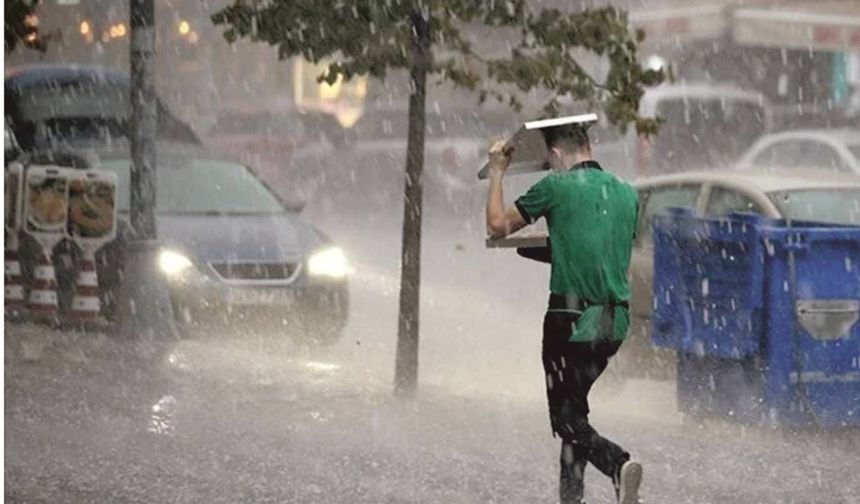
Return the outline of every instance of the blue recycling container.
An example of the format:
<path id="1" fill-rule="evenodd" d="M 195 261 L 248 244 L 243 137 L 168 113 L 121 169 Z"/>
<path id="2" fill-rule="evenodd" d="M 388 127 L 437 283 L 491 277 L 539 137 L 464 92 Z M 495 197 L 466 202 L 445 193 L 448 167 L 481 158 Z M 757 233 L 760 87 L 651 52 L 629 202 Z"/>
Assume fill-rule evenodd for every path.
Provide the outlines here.
<path id="1" fill-rule="evenodd" d="M 654 267 L 652 341 L 657 346 L 676 350 L 678 357 L 677 389 L 679 409 L 688 413 L 717 415 L 749 422 L 785 426 L 860 427 L 860 227 L 766 220 L 752 214 L 736 214 L 720 219 L 697 219 L 689 209 L 672 209 L 654 220 Z"/>

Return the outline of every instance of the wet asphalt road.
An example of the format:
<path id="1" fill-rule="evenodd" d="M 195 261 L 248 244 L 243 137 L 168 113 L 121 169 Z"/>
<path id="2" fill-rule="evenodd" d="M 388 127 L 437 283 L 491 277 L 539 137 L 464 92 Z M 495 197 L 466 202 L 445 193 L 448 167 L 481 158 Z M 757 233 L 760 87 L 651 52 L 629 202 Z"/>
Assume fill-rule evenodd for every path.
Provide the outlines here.
<path id="1" fill-rule="evenodd" d="M 24 327 L 7 332 L 5 493 L 7 502 L 340 502 L 393 503 L 553 502 L 558 445 L 550 436 L 541 397 L 506 394 L 502 387 L 483 395 L 425 383 L 417 401 L 392 400 L 387 375 L 370 369 L 358 353 L 339 351 L 313 356 L 270 340 L 237 342 L 229 339 L 183 342 L 155 363 L 104 340 L 55 342 L 64 336 Z M 715 422 L 704 425 L 686 424 L 670 412 L 671 394 L 664 385 L 640 382 L 603 390 L 595 399 L 593 421 L 602 432 L 628 448 L 646 467 L 644 502 L 703 503 L 853 503 L 858 487 L 856 434 L 784 433 Z M 587 475 L 589 502 L 612 502 L 609 482 L 591 469 Z M 8 343 L 10 336 L 28 343 L 23 346 Z"/>

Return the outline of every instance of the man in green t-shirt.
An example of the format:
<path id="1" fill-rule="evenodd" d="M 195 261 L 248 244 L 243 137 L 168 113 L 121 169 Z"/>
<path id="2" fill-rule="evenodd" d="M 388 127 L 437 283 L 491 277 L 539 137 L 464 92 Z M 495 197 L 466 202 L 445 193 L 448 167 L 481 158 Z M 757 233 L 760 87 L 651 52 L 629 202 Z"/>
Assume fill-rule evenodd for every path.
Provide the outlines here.
<path id="1" fill-rule="evenodd" d="M 589 391 L 623 341 L 629 325 L 629 288 L 627 275 L 638 215 L 638 198 L 635 190 L 617 177 L 604 171 L 592 157 L 586 129 L 577 123 L 542 129 L 554 172 L 535 184 L 509 208 L 503 208 L 502 180 L 510 161 L 511 150 L 501 141 L 492 146 L 489 155 L 489 191 L 486 216 L 488 231 L 495 238 L 504 237 L 544 216 L 548 224 L 551 273 L 549 304 L 543 324 L 543 361 L 552 430 L 562 438 L 560 482 L 561 503 L 580 503 L 583 495 L 583 475 L 587 461 L 612 479 L 620 504 L 638 504 L 638 491 L 642 476 L 642 465 L 631 461 L 628 452 L 598 434 L 588 421 L 589 408 L 587 398 Z"/>

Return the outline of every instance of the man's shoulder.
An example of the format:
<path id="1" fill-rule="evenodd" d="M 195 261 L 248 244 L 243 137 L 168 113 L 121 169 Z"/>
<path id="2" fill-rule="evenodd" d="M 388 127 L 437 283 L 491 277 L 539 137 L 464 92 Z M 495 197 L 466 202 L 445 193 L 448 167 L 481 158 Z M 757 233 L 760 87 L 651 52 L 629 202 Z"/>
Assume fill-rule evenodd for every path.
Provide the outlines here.
<path id="1" fill-rule="evenodd" d="M 621 198 L 626 201 L 635 206 L 638 206 L 638 192 L 633 185 L 621 178 L 611 172 L 603 171 L 601 176 L 600 183 L 609 185 L 613 188 L 612 191 L 616 198 Z"/>
<path id="2" fill-rule="evenodd" d="M 638 194 L 635 188 L 630 184 L 610 171 L 602 169 L 572 170 L 560 172 L 552 172 L 542 179 L 540 182 L 553 185 L 560 184 L 567 186 L 606 186 L 607 184 L 618 188 L 619 192 L 638 199 Z"/>
<path id="3" fill-rule="evenodd" d="M 632 208 L 638 208 L 639 204 L 639 196 L 638 192 L 632 185 L 625 181 L 619 179 L 621 190 L 620 192 L 623 194 L 625 199 Z"/>
<path id="4" fill-rule="evenodd" d="M 604 175 L 624 190 L 629 193 L 636 193 L 636 190 L 631 184 L 614 173 L 609 171 L 603 171 Z"/>
<path id="5" fill-rule="evenodd" d="M 603 170 L 594 170 L 594 180 L 603 183 L 609 183 L 618 186 L 623 192 L 636 194 L 636 189 L 629 183 L 611 171 Z"/>

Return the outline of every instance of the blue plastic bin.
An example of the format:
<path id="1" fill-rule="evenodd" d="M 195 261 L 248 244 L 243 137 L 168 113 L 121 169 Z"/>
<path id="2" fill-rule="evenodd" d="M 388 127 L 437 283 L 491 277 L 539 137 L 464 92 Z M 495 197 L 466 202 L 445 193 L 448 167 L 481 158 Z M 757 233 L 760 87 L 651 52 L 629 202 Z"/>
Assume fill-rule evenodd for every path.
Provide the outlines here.
<path id="1" fill-rule="evenodd" d="M 654 219 L 654 313 L 652 321 L 653 344 L 678 351 L 678 405 L 683 411 L 730 417 L 751 422 L 794 426 L 811 425 L 829 428 L 860 426 L 860 257 L 860 227 L 840 227 L 815 223 L 771 221 L 750 214 L 735 214 L 723 219 L 696 219 L 689 210 L 676 209 Z"/>

